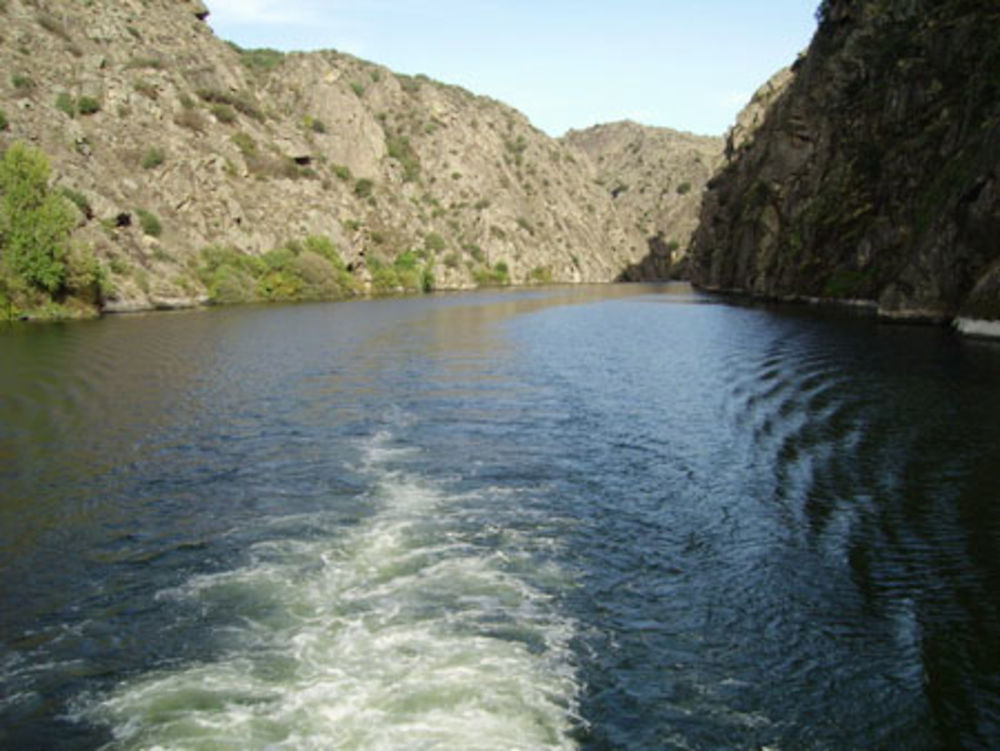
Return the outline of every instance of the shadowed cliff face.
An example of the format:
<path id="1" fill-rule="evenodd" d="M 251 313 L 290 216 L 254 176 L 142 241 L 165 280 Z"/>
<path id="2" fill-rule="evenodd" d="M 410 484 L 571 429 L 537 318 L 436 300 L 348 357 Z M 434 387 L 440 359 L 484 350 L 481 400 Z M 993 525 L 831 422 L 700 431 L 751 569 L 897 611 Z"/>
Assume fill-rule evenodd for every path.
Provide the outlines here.
<path id="1" fill-rule="evenodd" d="M 819 10 L 820 26 L 807 54 L 794 65 L 794 78 L 770 105 L 756 133 L 727 149 L 729 162 L 709 184 L 693 246 L 691 280 L 704 287 L 778 298 L 825 298 L 872 301 L 888 317 L 946 319 L 956 316 L 1000 319 L 1000 184 L 1000 6 L 968 0 L 826 0 Z"/>

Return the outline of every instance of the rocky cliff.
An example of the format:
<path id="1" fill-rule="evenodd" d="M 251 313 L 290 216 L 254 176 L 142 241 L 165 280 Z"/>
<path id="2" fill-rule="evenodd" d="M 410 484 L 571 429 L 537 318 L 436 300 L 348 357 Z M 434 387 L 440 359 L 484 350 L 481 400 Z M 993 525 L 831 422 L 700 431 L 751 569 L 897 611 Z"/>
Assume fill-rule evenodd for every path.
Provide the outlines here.
<path id="1" fill-rule="evenodd" d="M 1000 183 L 1000 9 L 993 4 L 963 0 L 825 0 L 818 12 L 820 26 L 806 55 L 795 63 L 793 80 L 776 97 L 753 134 L 730 142 L 727 164 L 709 185 L 693 247 L 691 278 L 704 287 L 781 298 L 828 298 L 870 302 L 885 316 L 937 320 L 955 318 L 1000 319 Z"/>
<path id="2" fill-rule="evenodd" d="M 678 278 L 685 275 L 686 258 L 692 234 L 697 225 L 704 186 L 721 165 L 724 140 L 662 128 L 648 127 L 627 121 L 596 126 L 585 130 L 572 130 L 563 138 L 568 144 L 581 150 L 589 156 L 597 171 L 597 181 L 610 193 L 622 223 L 645 239 L 648 252 L 642 259 L 622 271 L 621 279 L 635 281 L 653 279 Z"/>
<path id="3" fill-rule="evenodd" d="M 113 310 L 177 306 L 212 300 L 285 299 L 362 289 L 383 291 L 470 287 L 479 284 L 610 281 L 648 252 L 647 238 L 657 221 L 637 222 L 600 180 L 600 168 L 572 142 L 552 139 L 531 126 L 523 115 L 496 101 L 419 76 L 409 77 L 335 51 L 287 55 L 270 50 L 243 50 L 217 39 L 204 21 L 209 10 L 196 0 L 101 0 L 73 3 L 51 0 L 0 0 L 0 116 L 0 151 L 22 141 L 45 154 L 52 166 L 53 186 L 78 207 L 72 244 L 91 250 L 105 270 L 104 307 Z"/>

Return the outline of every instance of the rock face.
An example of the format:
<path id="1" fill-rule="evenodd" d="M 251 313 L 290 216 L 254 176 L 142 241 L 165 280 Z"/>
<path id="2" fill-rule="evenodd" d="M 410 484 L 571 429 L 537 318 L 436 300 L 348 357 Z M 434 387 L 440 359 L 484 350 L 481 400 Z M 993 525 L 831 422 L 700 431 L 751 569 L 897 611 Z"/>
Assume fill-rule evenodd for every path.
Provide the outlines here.
<path id="1" fill-rule="evenodd" d="M 631 200 L 641 194 L 674 196 L 683 179 L 697 195 L 714 147 L 709 141 L 669 136 L 684 152 L 678 163 L 658 144 L 650 170 L 663 162 L 670 174 L 666 181 L 620 173 L 633 184 L 630 196 L 612 197 L 611 173 L 580 149 L 588 137 L 553 140 L 531 126 L 524 116 L 499 102 L 424 78 L 397 75 L 383 67 L 335 52 L 283 54 L 267 50 L 242 50 L 217 39 L 204 21 L 209 9 L 196 0 L 93 0 L 84 4 L 37 0 L 6 0 L 1 3 L 0 96 L 8 128 L 0 132 L 0 151 L 21 140 L 49 155 L 57 188 L 67 190 L 81 210 L 74 242 L 87 244 L 112 275 L 107 309 L 123 310 L 193 304 L 213 295 L 204 272 L 204 248 L 222 248 L 257 259 L 279 245 L 317 235 L 330 238 L 359 284 L 368 283 L 377 269 L 415 251 L 434 276 L 436 288 L 462 288 L 490 282 L 597 282 L 614 280 L 648 253 L 650 235 L 685 244 L 688 218 L 679 231 L 669 230 L 674 204 Z M 628 126 L 629 139 L 659 139 Z M 688 155 L 701 161 L 687 172 Z"/>
<path id="2" fill-rule="evenodd" d="M 645 238 L 648 252 L 640 261 L 629 266 L 620 276 L 625 280 L 642 280 L 678 278 L 684 275 L 689 242 L 697 223 L 704 186 L 721 165 L 723 139 L 645 126 L 627 121 L 597 126 L 581 131 L 571 130 L 563 140 L 586 153 L 595 166 L 599 182 L 610 194 L 621 222 Z"/>
<path id="3" fill-rule="evenodd" d="M 820 26 L 807 54 L 793 66 L 794 77 L 769 106 L 755 134 L 738 133 L 729 140 L 728 163 L 709 184 L 692 253 L 691 279 L 703 287 L 780 298 L 827 298 L 869 301 L 885 316 L 941 320 L 956 317 L 1000 319 L 1000 187 L 1000 9 L 993 4 L 960 0 L 826 0 L 819 9 Z"/>

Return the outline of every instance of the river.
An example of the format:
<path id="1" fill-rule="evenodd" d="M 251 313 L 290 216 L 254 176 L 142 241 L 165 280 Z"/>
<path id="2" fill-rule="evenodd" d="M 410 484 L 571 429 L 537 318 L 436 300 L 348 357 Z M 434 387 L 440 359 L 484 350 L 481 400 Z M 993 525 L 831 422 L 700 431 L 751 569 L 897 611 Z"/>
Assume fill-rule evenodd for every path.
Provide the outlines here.
<path id="1" fill-rule="evenodd" d="M 890 326 L 843 311 L 733 304 L 677 285 L 622 285 L 487 292 L 328 304 L 230 308 L 0 329 L 0 749 L 431 749 L 465 751 L 567 749 L 986 749 L 1000 745 L 1000 344 L 959 338 L 943 328 Z"/>

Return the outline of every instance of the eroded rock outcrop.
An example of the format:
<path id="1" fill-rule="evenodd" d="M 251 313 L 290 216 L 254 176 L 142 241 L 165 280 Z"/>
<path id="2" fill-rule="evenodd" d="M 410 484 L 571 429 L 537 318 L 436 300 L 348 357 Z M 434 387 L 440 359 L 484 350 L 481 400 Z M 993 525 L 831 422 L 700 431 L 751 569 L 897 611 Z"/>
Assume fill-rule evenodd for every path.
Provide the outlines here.
<path id="1" fill-rule="evenodd" d="M 687 254 L 692 234 L 697 225 L 703 190 L 709 179 L 722 164 L 723 139 L 655 127 L 625 121 L 570 131 L 563 140 L 586 153 L 594 164 L 599 182 L 609 193 L 621 223 L 636 230 L 646 241 L 648 252 L 642 259 L 622 271 L 620 278 L 631 281 L 677 278 L 684 276 Z"/>
<path id="2" fill-rule="evenodd" d="M 826 0 L 819 10 L 820 26 L 807 54 L 793 65 L 794 77 L 769 107 L 755 134 L 731 142 L 728 165 L 710 182 L 693 248 L 691 278 L 702 287 L 780 298 L 826 298 L 868 301 L 887 317 L 937 320 L 959 318 L 1000 319 L 1000 185 L 1000 7 L 970 0 Z"/>
<path id="3" fill-rule="evenodd" d="M 193 304 L 213 296 L 212 286 L 225 286 L 232 300 L 249 295 L 269 270 L 255 260 L 251 276 L 232 253 L 258 259 L 271 249 L 315 235 L 332 239 L 349 272 L 363 285 L 401 258 L 412 266 L 415 254 L 437 288 L 463 288 L 482 283 L 609 282 L 648 253 L 647 231 L 621 212 L 588 156 L 570 142 L 553 139 L 534 128 L 522 114 L 500 103 L 423 77 L 400 76 L 381 66 L 335 52 L 281 54 L 271 50 L 243 50 L 217 39 L 204 21 L 209 10 L 198 0 L 96 0 L 84 4 L 41 0 L 7 0 L 1 4 L 0 95 L 7 125 L 0 133 L 0 151 L 21 140 L 48 154 L 58 190 L 65 190 L 81 210 L 73 241 L 89 246 L 111 274 L 107 309 L 124 310 Z M 232 273 L 224 280 L 205 266 L 205 248 L 233 251 L 212 256 Z M 281 292 L 268 281 L 268 294 Z"/>

